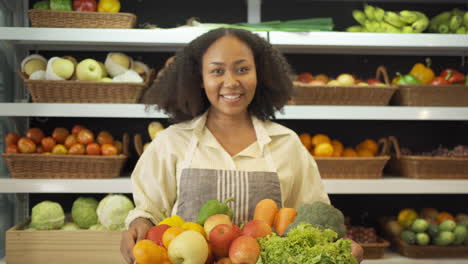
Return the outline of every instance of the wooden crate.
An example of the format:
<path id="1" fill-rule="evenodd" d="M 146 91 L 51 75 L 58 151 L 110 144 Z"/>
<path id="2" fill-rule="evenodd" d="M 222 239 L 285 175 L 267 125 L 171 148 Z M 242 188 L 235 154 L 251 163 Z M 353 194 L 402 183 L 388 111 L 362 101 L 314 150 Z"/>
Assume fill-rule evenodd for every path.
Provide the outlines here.
<path id="1" fill-rule="evenodd" d="M 33 264 L 81 264 L 85 263 L 90 264 L 101 264 L 105 263 L 120 264 L 125 264 L 124 260 L 120 252 L 120 247 L 121 231 L 105 231 L 89 230 L 67 231 L 60 230 L 42 231 L 37 231 L 23 230 L 24 224 L 15 226 L 6 231 L 6 260 L 8 264 Z"/>

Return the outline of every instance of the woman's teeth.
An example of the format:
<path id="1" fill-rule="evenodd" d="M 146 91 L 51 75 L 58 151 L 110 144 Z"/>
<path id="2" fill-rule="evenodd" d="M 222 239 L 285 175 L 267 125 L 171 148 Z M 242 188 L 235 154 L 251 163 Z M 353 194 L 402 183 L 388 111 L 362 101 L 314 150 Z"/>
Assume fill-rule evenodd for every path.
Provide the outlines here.
<path id="1" fill-rule="evenodd" d="M 222 95 L 224 98 L 229 99 L 236 99 L 240 97 L 240 95 Z"/>

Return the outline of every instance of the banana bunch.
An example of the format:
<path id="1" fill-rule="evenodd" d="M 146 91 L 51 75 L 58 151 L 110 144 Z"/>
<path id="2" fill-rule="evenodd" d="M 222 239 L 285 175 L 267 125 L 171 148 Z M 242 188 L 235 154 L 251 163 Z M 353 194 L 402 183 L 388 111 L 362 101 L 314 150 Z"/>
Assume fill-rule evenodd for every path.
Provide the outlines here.
<path id="1" fill-rule="evenodd" d="M 395 33 L 420 33 L 427 29 L 430 22 L 427 16 L 423 13 L 416 11 L 403 10 L 399 12 L 390 11 L 386 11 L 378 7 L 366 4 L 363 11 L 355 9 L 352 13 L 353 17 L 359 24 L 347 28 L 346 31 L 351 32 L 372 32 Z"/>
<path id="2" fill-rule="evenodd" d="M 464 34 L 468 34 L 468 12 L 455 8 L 451 11 L 446 11 L 439 14 L 434 17 L 430 20 L 429 29 L 430 32 L 434 33 L 451 34 L 449 33 Z"/>

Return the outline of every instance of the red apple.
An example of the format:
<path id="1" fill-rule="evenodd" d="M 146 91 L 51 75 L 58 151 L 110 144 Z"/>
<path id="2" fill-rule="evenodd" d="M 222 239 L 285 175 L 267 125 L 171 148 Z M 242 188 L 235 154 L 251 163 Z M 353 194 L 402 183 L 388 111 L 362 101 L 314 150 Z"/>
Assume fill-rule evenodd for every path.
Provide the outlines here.
<path id="1" fill-rule="evenodd" d="M 367 80 L 367 82 L 369 85 L 373 85 L 382 84 L 382 83 L 379 79 L 373 78 L 371 78 Z"/>
<path id="2" fill-rule="evenodd" d="M 263 237 L 267 236 L 272 234 L 272 230 L 270 226 L 264 221 L 260 220 L 252 220 L 248 222 L 247 222 L 244 227 L 242 231 L 242 234 L 246 236 L 250 236 L 254 238 Z"/>
<path id="3" fill-rule="evenodd" d="M 204 227 L 207 238 L 211 237 L 210 236 L 210 231 L 217 225 L 222 224 L 226 224 L 230 226 L 232 225 L 231 219 L 228 215 L 222 214 L 216 214 L 207 218 L 207 219 L 204 224 Z"/>
<path id="4" fill-rule="evenodd" d="M 259 258 L 260 252 L 260 246 L 255 238 L 248 236 L 240 236 L 233 241 L 229 250 L 229 256 L 230 260 L 234 263 L 251 264 L 255 264 Z"/>
<path id="5" fill-rule="evenodd" d="M 213 252 L 214 256 L 217 258 L 227 257 L 229 253 L 229 249 L 231 244 L 236 238 L 241 235 L 231 225 L 223 224 L 219 224 L 214 227 L 211 231 L 209 237 L 209 243 Z"/>
<path id="6" fill-rule="evenodd" d="M 171 226 L 165 224 L 161 224 L 153 227 L 149 229 L 146 235 L 146 239 L 150 240 L 157 244 L 161 246 L 164 246 L 162 241 L 162 237 L 164 233 L 167 229 L 171 227 Z"/>
<path id="7" fill-rule="evenodd" d="M 311 74 L 307 72 L 305 72 L 298 74 L 297 79 L 297 80 L 304 83 L 308 83 L 314 79 L 312 75 L 313 74 Z"/>

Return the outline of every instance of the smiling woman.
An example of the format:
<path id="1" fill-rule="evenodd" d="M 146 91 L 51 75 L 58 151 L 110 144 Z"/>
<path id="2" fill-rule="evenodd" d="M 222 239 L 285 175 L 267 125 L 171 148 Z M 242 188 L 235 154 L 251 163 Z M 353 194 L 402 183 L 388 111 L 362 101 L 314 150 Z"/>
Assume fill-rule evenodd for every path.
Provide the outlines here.
<path id="1" fill-rule="evenodd" d="M 164 219 L 164 211 L 178 216 L 189 222 L 195 222 L 204 202 L 211 200 L 223 201 L 232 197 L 233 216 L 224 216 L 235 225 L 240 225 L 253 219 L 255 208 L 259 201 L 269 199 L 280 208 L 296 208 L 304 204 L 319 201 L 331 203 L 322 185 L 316 163 L 293 131 L 272 121 L 276 111 L 281 110 L 292 95 L 292 82 L 289 77 L 290 67 L 283 56 L 265 40 L 246 30 L 220 28 L 206 33 L 193 41 L 176 55 L 174 61 L 170 63 L 144 97 L 145 103 L 164 110 L 176 123 L 158 134 L 141 156 L 132 174 L 133 194 L 136 207 L 126 218 L 128 230 L 124 233 L 121 244 L 121 251 L 129 264 L 133 260 L 131 249 L 137 240 L 143 239 L 150 228 Z M 169 245 L 168 254 L 173 263 L 178 263 L 176 259 Z M 356 256 L 362 253 L 362 249 L 357 248 Z M 256 239 L 251 239 L 254 244 L 258 246 Z M 236 256 L 228 256 L 234 260 Z"/>

